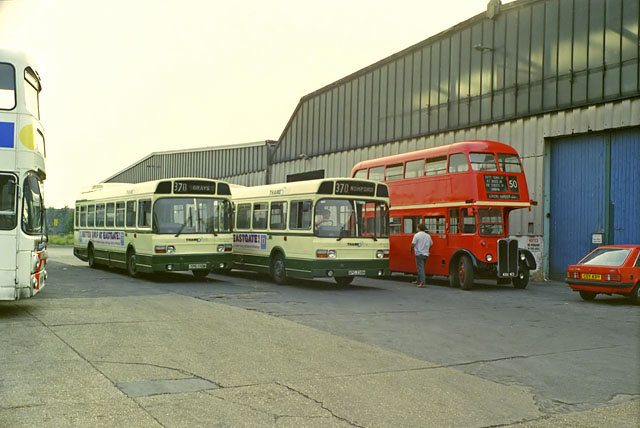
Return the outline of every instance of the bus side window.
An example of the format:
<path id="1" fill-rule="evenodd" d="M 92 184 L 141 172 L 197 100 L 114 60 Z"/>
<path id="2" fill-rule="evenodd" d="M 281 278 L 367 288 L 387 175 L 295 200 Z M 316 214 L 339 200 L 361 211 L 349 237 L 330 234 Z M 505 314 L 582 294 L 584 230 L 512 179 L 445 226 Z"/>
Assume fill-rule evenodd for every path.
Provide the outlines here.
<path id="1" fill-rule="evenodd" d="M 95 205 L 90 205 L 88 206 L 87 215 L 87 227 L 94 227 L 95 225 Z"/>
<path id="2" fill-rule="evenodd" d="M 275 230 L 282 230 L 286 229 L 287 207 L 287 202 L 272 202 L 270 209 L 270 229 Z"/>
<path id="3" fill-rule="evenodd" d="M 87 225 L 87 207 L 88 206 L 84 205 L 80 207 L 80 216 L 79 227 L 86 227 Z"/>
<path id="4" fill-rule="evenodd" d="M 268 203 L 264 202 L 265 203 L 253 203 L 253 230 L 263 230 L 267 228 L 268 220 Z"/>
<path id="5" fill-rule="evenodd" d="M 438 175 L 446 173 L 446 168 L 447 160 L 445 155 L 440 157 L 432 158 L 426 160 L 425 175 L 428 176 L 434 175 Z"/>
<path id="6" fill-rule="evenodd" d="M 457 234 L 460 233 L 459 226 L 459 209 L 451 209 L 449 212 L 449 233 L 453 234 Z"/>
<path id="7" fill-rule="evenodd" d="M 78 206 L 76 206 L 75 211 L 75 219 L 74 224 L 75 228 L 77 228 L 79 227 L 80 215 L 80 207 Z"/>
<path id="8" fill-rule="evenodd" d="M 291 208 L 289 220 L 289 229 L 303 229 L 307 230 L 311 228 L 312 206 L 312 202 L 308 200 L 304 201 L 291 201 Z"/>
<path id="9" fill-rule="evenodd" d="M 115 222 L 115 226 L 120 228 L 124 227 L 125 211 L 125 203 L 123 202 L 117 202 L 116 205 Z"/>
<path id="10" fill-rule="evenodd" d="M 390 234 L 400 234 L 402 230 L 402 221 L 401 217 L 392 217 L 388 220 L 390 220 Z"/>
<path id="11" fill-rule="evenodd" d="M 251 204 L 246 203 L 244 204 L 238 204 L 237 208 L 236 223 L 236 229 L 242 229 L 246 230 L 250 229 L 251 223 Z"/>
<path id="12" fill-rule="evenodd" d="M 445 234 L 445 216 L 425 216 L 424 219 L 424 223 L 427 228 L 427 233 L 441 234 Z"/>
<path id="13" fill-rule="evenodd" d="M 105 226 L 108 227 L 114 227 L 115 209 L 115 204 L 113 203 L 107 203 L 106 206 L 106 219 Z"/>
<path id="14" fill-rule="evenodd" d="M 378 166 L 380 167 L 375 167 L 370 169 L 369 172 L 369 180 L 383 181 L 384 177 L 384 166 Z"/>
<path id="15" fill-rule="evenodd" d="M 462 209 L 463 225 L 463 233 L 476 233 L 476 221 L 475 212 L 470 209 Z"/>
<path id="16" fill-rule="evenodd" d="M 417 226 L 421 221 L 421 217 L 419 216 L 406 216 L 408 217 L 404 217 L 403 226 L 403 230 L 404 234 L 413 234 L 417 232 Z"/>
<path id="17" fill-rule="evenodd" d="M 366 179 L 367 177 L 367 169 L 360 169 L 362 170 L 357 170 L 354 175 L 354 178 L 359 178 Z"/>
<path id="18" fill-rule="evenodd" d="M 457 153 L 450 155 L 449 159 L 449 163 L 448 172 L 450 173 L 463 172 L 468 171 L 469 167 L 465 153 Z"/>
<path id="19" fill-rule="evenodd" d="M 399 163 L 401 164 L 390 165 L 386 167 L 385 174 L 385 181 L 393 181 L 402 179 L 403 173 L 403 164 Z"/>
<path id="20" fill-rule="evenodd" d="M 136 225 L 136 201 L 127 201 L 126 204 L 126 227 L 134 228 Z"/>
<path id="21" fill-rule="evenodd" d="M 424 159 L 418 159 L 420 160 L 408 161 L 406 164 L 405 169 L 405 173 L 404 178 L 408 179 L 409 178 L 414 178 L 423 176 L 424 164 Z"/>
<path id="22" fill-rule="evenodd" d="M 104 227 L 105 223 L 104 224 L 105 218 L 105 204 L 97 204 L 96 207 L 95 226 L 98 227 Z"/>
<path id="23" fill-rule="evenodd" d="M 139 200 L 138 203 L 138 226 L 148 228 L 151 226 L 151 200 Z"/>

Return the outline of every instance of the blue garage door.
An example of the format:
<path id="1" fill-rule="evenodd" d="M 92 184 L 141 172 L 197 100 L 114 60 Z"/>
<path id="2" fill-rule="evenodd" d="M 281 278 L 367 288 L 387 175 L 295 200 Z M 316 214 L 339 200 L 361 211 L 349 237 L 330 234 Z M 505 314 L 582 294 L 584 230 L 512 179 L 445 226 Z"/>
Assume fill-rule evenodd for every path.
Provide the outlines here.
<path id="1" fill-rule="evenodd" d="M 613 134 L 611 140 L 611 177 L 610 194 L 612 215 L 611 236 L 610 242 L 617 244 L 640 244 L 640 131 L 634 129 Z"/>
<path id="2" fill-rule="evenodd" d="M 604 243 L 640 243 L 640 130 L 634 129 L 601 134 L 578 136 L 559 139 L 551 142 L 551 175 L 549 257 L 549 270 L 551 278 L 560 279 L 565 277 L 567 265 L 575 263 L 598 245 L 591 242 L 593 233 L 604 233 Z"/>
<path id="3" fill-rule="evenodd" d="M 565 277 L 567 266 L 576 262 L 592 248 L 591 239 L 592 233 L 604 230 L 604 209 L 605 163 L 606 145 L 604 136 L 586 135 L 556 140 L 551 145 L 551 184 L 549 253 L 550 267 L 550 276 L 556 280 Z"/>

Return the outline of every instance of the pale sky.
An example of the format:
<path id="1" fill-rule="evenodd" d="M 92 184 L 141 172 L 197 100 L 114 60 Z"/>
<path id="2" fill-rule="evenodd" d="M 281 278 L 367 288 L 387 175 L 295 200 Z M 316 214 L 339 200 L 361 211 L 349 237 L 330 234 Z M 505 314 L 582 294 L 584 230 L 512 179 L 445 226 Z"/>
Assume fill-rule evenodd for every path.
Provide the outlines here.
<path id="1" fill-rule="evenodd" d="M 299 0 L 224 2 L 201 0 L 0 0 L 0 46 L 20 49 L 32 55 L 42 76 L 41 117 L 45 130 L 47 149 L 47 179 L 45 183 L 45 203 L 51 207 L 73 206 L 80 188 L 103 180 L 153 152 L 235 144 L 279 138 L 301 97 L 486 10 L 487 0 L 327 0 L 312 3 Z"/>

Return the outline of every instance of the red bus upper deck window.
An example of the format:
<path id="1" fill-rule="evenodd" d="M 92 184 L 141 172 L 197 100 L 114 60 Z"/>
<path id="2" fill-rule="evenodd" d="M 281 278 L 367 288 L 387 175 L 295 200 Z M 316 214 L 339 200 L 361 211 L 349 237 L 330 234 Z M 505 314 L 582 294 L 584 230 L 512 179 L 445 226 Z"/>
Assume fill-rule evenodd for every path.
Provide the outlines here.
<path id="1" fill-rule="evenodd" d="M 493 153 L 470 153 L 469 155 L 471 166 L 474 171 L 498 171 L 496 162 L 495 157 Z"/>
<path id="2" fill-rule="evenodd" d="M 426 160 L 425 175 L 429 176 L 430 175 L 435 175 L 442 174 L 446 173 L 446 155 L 441 157 L 432 158 Z M 466 166 L 466 156 L 464 159 Z"/>
<path id="3" fill-rule="evenodd" d="M 406 162 L 405 169 L 405 174 L 404 178 L 409 179 L 407 178 L 412 178 L 421 177 L 424 172 L 424 159 L 417 160 L 411 161 Z"/>
<path id="4" fill-rule="evenodd" d="M 498 161 L 501 169 L 503 172 L 522 173 L 522 168 L 519 159 L 517 155 L 509 154 L 498 154 Z"/>
<path id="5" fill-rule="evenodd" d="M 465 153 L 457 153 L 450 155 L 449 160 L 449 164 L 448 171 L 449 173 L 464 172 L 468 171 L 469 167 Z"/>
<path id="6" fill-rule="evenodd" d="M 368 170 L 366 169 L 359 169 L 361 170 L 357 170 L 354 175 L 354 178 L 361 178 L 366 179 Z"/>
<path id="7" fill-rule="evenodd" d="M 369 180 L 383 181 L 384 175 L 384 166 L 378 166 L 380 167 L 375 167 L 370 169 L 369 172 Z"/>
<path id="8" fill-rule="evenodd" d="M 385 173 L 385 181 L 393 181 L 402 179 L 403 171 L 403 164 L 397 164 L 393 165 L 387 166 Z"/>

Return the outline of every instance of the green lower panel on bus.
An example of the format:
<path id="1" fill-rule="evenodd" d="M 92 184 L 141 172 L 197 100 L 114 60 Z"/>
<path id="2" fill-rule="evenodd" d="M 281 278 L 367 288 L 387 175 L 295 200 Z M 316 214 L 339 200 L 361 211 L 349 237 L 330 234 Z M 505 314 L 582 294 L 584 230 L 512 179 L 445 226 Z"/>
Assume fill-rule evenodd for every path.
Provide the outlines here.
<path id="1" fill-rule="evenodd" d="M 331 277 L 360 276 L 377 277 L 390 274 L 388 259 L 363 260 L 310 259 L 302 259 L 286 258 L 285 263 L 286 273 L 288 277 L 308 278 Z M 270 257 L 236 254 L 234 257 L 234 267 L 262 273 L 269 273 L 272 260 Z"/>
<path id="2" fill-rule="evenodd" d="M 155 272 L 184 271 L 195 270 L 225 268 L 231 267 L 233 257 L 232 253 L 211 253 L 209 254 L 200 254 L 178 255 L 174 254 L 146 256 L 141 254 L 137 256 L 137 261 L 138 269 L 143 272 Z"/>

